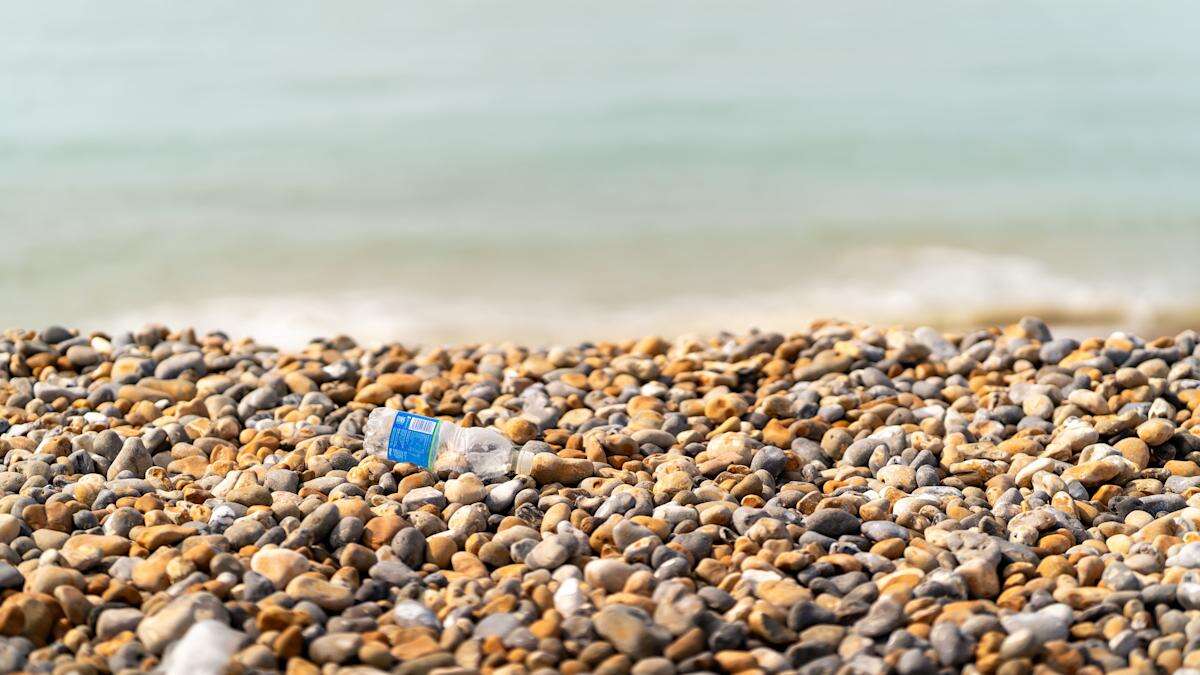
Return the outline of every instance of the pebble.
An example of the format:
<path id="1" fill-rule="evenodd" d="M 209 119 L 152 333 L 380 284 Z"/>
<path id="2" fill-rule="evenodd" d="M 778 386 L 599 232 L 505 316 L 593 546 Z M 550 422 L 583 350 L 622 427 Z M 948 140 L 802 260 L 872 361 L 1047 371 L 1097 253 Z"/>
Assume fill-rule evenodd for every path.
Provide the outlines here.
<path id="1" fill-rule="evenodd" d="M 50 594 L 58 587 L 67 586 L 78 588 L 84 588 L 84 577 L 78 570 L 53 566 L 47 567 L 40 567 L 30 572 L 25 578 L 25 590 L 36 593 Z"/>
<path id="2" fill-rule="evenodd" d="M 138 625 L 136 633 L 138 639 L 149 653 L 161 654 L 168 645 L 180 639 L 196 622 L 210 620 L 224 624 L 228 623 L 229 611 L 217 597 L 207 592 L 199 592 L 178 597 L 148 616 Z"/>
<path id="3" fill-rule="evenodd" d="M 295 578 L 288 583 L 285 590 L 288 596 L 297 600 L 311 602 L 325 610 L 339 612 L 353 604 L 353 595 L 348 588 L 330 582 L 316 576 L 301 575 Z"/>
<path id="4" fill-rule="evenodd" d="M 397 626 L 406 627 L 425 627 L 438 631 L 442 626 L 441 622 L 432 611 L 420 603 L 410 600 L 398 601 L 392 611 L 394 622 Z"/>
<path id="5" fill-rule="evenodd" d="M 861 520 L 856 516 L 844 510 L 833 508 L 818 511 L 805 517 L 804 522 L 808 529 L 828 537 L 836 538 L 845 535 L 857 534 L 861 526 Z"/>
<path id="6" fill-rule="evenodd" d="M 613 645 L 616 649 L 634 659 L 645 658 L 659 652 L 669 642 L 669 634 L 660 628 L 651 624 L 651 619 L 643 610 L 633 607 L 618 605 L 605 608 L 596 614 L 592 619 L 596 632 Z"/>
<path id="7" fill-rule="evenodd" d="M 474 638 L 503 637 L 518 629 L 521 625 L 521 621 L 516 615 L 508 613 L 494 613 L 486 616 L 476 625 L 473 631 Z"/>
<path id="8" fill-rule="evenodd" d="M 623 589 L 629 577 L 635 572 L 633 567 L 623 561 L 609 558 L 593 560 L 584 567 L 584 574 L 587 581 L 593 588 L 603 589 L 609 593 L 615 593 Z"/>
<path id="9" fill-rule="evenodd" d="M 1010 634 L 1022 630 L 1027 630 L 1041 642 L 1045 642 L 1066 639 L 1072 618 L 1072 611 L 1070 607 L 1064 604 L 1054 604 L 1032 612 L 1023 612 L 1000 617 L 1001 623 Z"/>
<path id="10" fill-rule="evenodd" d="M 247 638 L 245 634 L 235 630 L 220 621 L 205 619 L 192 624 L 178 641 L 172 644 L 163 661 L 164 675 L 220 675 L 226 672 L 235 652 Z"/>
<path id="11" fill-rule="evenodd" d="M 250 568 L 267 579 L 278 589 L 284 589 L 296 577 L 308 570 L 310 562 L 304 555 L 288 549 L 278 548 L 266 548 L 255 553 L 252 557 L 250 563 Z"/>
<path id="12" fill-rule="evenodd" d="M 336 664 L 345 663 L 357 654 L 363 643 L 363 639 L 361 635 L 354 633 L 330 633 L 314 639 L 309 648 L 309 652 L 315 662 L 321 664 L 331 663 Z"/>
<path id="13" fill-rule="evenodd" d="M 467 473 L 457 478 L 447 481 L 444 488 L 445 498 L 452 503 L 466 505 L 474 504 L 482 501 L 485 495 L 485 487 L 481 480 L 473 474 Z"/>
<path id="14" fill-rule="evenodd" d="M 28 657 L 34 648 L 34 644 L 28 639 L 22 636 L 16 636 L 5 638 L 0 638 L 0 672 L 14 672 L 19 671 L 25 666 Z"/>
<path id="15" fill-rule="evenodd" d="M 130 607 L 117 607 L 100 612 L 96 625 L 96 635 L 100 640 L 109 640 L 124 631 L 134 631 L 145 616 L 139 609 Z"/>
<path id="16" fill-rule="evenodd" d="M 531 569 L 555 569 L 565 563 L 570 557 L 570 552 L 555 536 L 539 542 L 525 557 L 524 563 Z"/>

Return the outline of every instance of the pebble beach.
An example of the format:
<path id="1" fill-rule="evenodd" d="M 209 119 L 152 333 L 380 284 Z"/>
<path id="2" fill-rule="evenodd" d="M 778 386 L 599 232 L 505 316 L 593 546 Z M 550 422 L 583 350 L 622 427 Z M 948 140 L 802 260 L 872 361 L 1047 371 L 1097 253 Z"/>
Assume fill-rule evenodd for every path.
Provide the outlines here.
<path id="1" fill-rule="evenodd" d="M 337 336 L 284 352 L 246 337 L 151 326 L 127 332 L 91 333 L 58 327 L 0 334 L 0 673 L 364 673 L 670 675 L 674 673 L 1200 673 L 1200 333 L 1146 338 L 1120 332 L 1084 339 L 1056 337 L 1042 320 L 1025 320 L 961 333 L 821 321 L 800 330 L 571 344 L 544 348 L 502 343 L 420 348 L 405 344 L 368 345 Z M 484 480 L 390 461 L 363 450 L 363 424 L 378 405 L 500 431 L 517 446 L 537 453 L 531 473 Z"/>

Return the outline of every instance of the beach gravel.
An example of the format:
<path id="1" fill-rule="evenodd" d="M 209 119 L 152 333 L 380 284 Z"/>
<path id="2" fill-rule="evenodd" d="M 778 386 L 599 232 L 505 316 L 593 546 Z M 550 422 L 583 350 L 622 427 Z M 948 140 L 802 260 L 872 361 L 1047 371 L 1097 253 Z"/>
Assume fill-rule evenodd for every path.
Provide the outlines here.
<path id="1" fill-rule="evenodd" d="M 115 334 L 9 330 L 0 335 L 0 670 L 50 673 L 185 671 L 191 666 L 232 672 L 504 674 L 841 673 L 1200 673 L 1200 336 L 1191 331 L 1151 340 L 1120 332 L 1088 339 L 1054 338 L 1044 322 L 1028 317 L 1014 324 L 956 333 L 824 321 L 789 334 L 758 332 L 530 348 L 512 344 L 468 344 L 444 347 L 366 346 L 340 335 L 286 353 L 248 339 L 154 326 Z M 427 470 L 366 453 L 362 433 L 369 412 L 381 404 L 468 426 L 492 427 L 535 454 L 530 474 L 492 478 Z"/>

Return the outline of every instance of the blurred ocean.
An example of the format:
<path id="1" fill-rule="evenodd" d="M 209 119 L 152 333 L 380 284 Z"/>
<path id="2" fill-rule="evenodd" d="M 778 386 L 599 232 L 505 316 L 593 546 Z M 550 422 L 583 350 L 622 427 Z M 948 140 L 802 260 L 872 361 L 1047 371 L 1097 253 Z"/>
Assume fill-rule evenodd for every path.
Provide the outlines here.
<path id="1" fill-rule="evenodd" d="M 92 329 L 130 328 L 151 321 L 247 334 L 288 346 L 335 333 L 412 342 L 506 338 L 539 341 L 789 327 L 823 316 L 958 328 L 1037 312 L 1067 330 L 1130 328 L 1154 332 L 1200 325 L 1200 46 L 1200 4 L 1154 2 L 563 3 L 559 2 L 145 2 L 6 3 L 0 10 L 0 326 L 40 327 L 52 322 Z"/>

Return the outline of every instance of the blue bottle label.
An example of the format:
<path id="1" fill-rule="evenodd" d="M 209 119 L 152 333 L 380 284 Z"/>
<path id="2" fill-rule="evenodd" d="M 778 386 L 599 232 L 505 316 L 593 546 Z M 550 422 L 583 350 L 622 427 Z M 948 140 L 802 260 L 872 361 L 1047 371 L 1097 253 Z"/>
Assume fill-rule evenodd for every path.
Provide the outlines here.
<path id="1" fill-rule="evenodd" d="M 427 468 L 433 465 L 437 432 L 441 422 L 433 418 L 402 411 L 396 414 L 389 436 L 387 458 L 397 462 L 409 462 Z"/>

